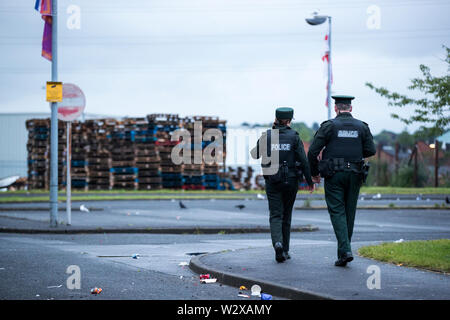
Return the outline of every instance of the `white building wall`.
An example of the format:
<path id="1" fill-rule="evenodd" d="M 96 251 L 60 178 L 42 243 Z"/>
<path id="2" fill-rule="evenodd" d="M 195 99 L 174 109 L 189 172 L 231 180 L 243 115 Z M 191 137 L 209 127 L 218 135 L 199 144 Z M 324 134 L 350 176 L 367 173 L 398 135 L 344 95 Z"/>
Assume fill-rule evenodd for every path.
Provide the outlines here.
<path id="1" fill-rule="evenodd" d="M 25 125 L 26 120 L 37 118 L 50 118 L 50 112 L 48 113 L 0 113 L 0 178 L 9 176 L 18 175 L 23 177 L 27 177 L 27 150 L 28 132 Z M 91 118 L 108 117 L 98 115 L 86 114 L 85 118 Z"/>
<path id="2" fill-rule="evenodd" d="M 22 114 L 4 113 L 0 115 L 0 178 L 14 175 L 27 176 L 27 151 L 26 146 L 28 137 L 28 133 L 25 124 L 26 120 L 34 118 L 47 118 L 51 114 L 39 113 Z"/>

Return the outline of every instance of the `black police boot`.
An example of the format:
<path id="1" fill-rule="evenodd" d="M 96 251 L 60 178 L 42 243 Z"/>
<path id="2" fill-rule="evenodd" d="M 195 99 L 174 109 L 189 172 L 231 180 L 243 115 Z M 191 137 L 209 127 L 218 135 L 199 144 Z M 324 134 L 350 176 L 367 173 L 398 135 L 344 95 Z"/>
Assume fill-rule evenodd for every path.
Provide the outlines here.
<path id="1" fill-rule="evenodd" d="M 278 263 L 284 262 L 285 260 L 285 258 L 283 254 L 283 247 L 281 243 L 280 242 L 276 242 L 274 246 L 275 252 L 275 258 Z"/>
<path id="2" fill-rule="evenodd" d="M 352 261 L 353 259 L 352 253 L 350 252 L 348 252 L 344 254 L 335 262 L 335 266 L 345 267 L 347 264 L 347 263 Z"/>
<path id="3" fill-rule="evenodd" d="M 288 252 L 284 251 L 283 253 L 283 257 L 284 256 L 286 260 L 291 259 L 291 257 Z"/>

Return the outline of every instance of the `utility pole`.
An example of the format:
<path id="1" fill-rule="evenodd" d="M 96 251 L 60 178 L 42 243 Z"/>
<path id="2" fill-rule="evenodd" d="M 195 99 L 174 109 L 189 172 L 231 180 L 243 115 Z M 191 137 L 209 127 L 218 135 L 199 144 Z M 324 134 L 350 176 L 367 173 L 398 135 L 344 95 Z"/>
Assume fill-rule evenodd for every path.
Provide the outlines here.
<path id="1" fill-rule="evenodd" d="M 51 151 L 50 168 L 50 227 L 57 227 L 58 215 L 58 116 L 57 118 L 58 110 L 58 102 L 51 102 L 51 136 L 50 147 Z M 53 0 L 52 3 L 52 67 L 51 71 L 52 75 L 52 82 L 58 82 L 58 44 L 57 40 L 58 34 L 58 23 L 57 4 L 57 0 Z"/>
<path id="2" fill-rule="evenodd" d="M 315 26 L 315 25 L 319 25 L 325 23 L 328 19 L 329 30 L 328 35 L 328 39 L 327 43 L 328 47 L 328 74 L 327 93 L 328 115 L 328 119 L 331 119 L 331 92 L 332 80 L 331 57 L 331 16 L 324 15 L 320 15 L 319 16 L 317 12 L 314 12 L 312 18 L 307 18 L 305 19 L 308 24 Z"/>

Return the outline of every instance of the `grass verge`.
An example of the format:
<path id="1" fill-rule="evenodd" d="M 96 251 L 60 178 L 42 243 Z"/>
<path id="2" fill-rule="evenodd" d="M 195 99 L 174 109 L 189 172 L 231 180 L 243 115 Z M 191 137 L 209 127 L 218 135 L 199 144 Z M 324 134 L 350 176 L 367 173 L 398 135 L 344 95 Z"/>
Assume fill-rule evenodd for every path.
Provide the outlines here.
<path id="1" fill-rule="evenodd" d="M 361 247 L 358 251 L 359 255 L 369 258 L 402 266 L 412 267 L 424 269 L 432 271 L 448 273 L 450 272 L 450 239 L 443 239 L 439 240 L 413 241 L 398 243 L 383 243 L 379 245 Z"/>
<path id="2" fill-rule="evenodd" d="M 210 195 L 206 194 L 202 195 L 163 195 L 134 195 L 130 194 L 122 195 L 73 195 L 71 198 L 72 201 L 103 201 L 126 200 L 173 200 L 171 199 L 180 200 L 205 200 L 216 199 L 218 200 L 223 199 L 242 200 L 248 197 L 244 194 L 235 193 L 237 194 L 229 196 L 223 195 L 216 195 L 218 194 Z M 12 196 L 10 197 L 4 197 L 0 198 L 0 203 L 22 203 L 45 202 L 49 202 L 49 196 L 30 196 L 26 197 L 20 196 Z M 58 196 L 58 202 L 66 202 L 66 196 Z"/>
<path id="3" fill-rule="evenodd" d="M 253 194 L 264 193 L 264 190 L 244 190 L 242 191 L 238 190 L 234 191 L 226 190 L 180 190 L 170 189 L 148 190 L 122 190 L 100 190 L 82 191 L 72 190 L 72 194 L 88 195 L 111 194 L 138 194 L 153 195 L 176 194 L 182 195 L 185 194 L 222 194 L 226 195 L 235 194 Z M 431 194 L 450 194 L 450 188 L 411 188 L 389 187 L 369 187 L 363 186 L 361 189 L 361 193 L 374 194 Z M 8 191 L 1 193 L 7 195 L 41 195 L 48 194 L 49 190 L 31 190 L 27 191 L 23 190 L 17 191 Z M 322 194 L 324 192 L 323 188 L 318 188 L 315 193 Z M 300 189 L 299 194 L 309 194 L 309 191 Z M 63 190 L 58 191 L 62 195 L 65 191 Z"/>

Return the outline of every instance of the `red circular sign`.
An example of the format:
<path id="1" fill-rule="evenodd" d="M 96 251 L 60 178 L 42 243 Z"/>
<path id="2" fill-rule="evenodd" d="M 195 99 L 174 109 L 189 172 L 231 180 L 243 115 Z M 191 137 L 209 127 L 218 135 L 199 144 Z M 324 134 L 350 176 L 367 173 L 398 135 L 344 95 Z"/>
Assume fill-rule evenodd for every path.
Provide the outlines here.
<path id="1" fill-rule="evenodd" d="M 62 102 L 58 102 L 58 119 L 65 121 L 72 121 L 79 117 L 83 112 L 85 108 L 86 102 L 85 96 L 81 89 L 77 86 L 73 84 L 67 83 L 63 83 L 63 97 Z"/>

